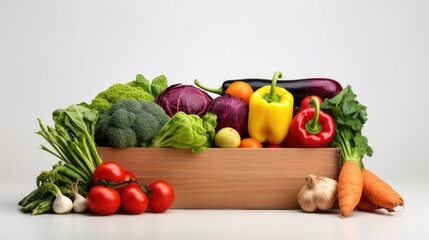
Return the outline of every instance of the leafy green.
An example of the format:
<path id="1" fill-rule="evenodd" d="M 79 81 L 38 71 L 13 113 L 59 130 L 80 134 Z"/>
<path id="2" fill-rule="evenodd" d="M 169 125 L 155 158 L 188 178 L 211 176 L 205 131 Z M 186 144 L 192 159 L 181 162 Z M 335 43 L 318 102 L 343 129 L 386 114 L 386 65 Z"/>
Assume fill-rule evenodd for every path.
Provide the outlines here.
<path id="1" fill-rule="evenodd" d="M 60 125 L 70 132 L 71 132 L 77 136 L 83 136 L 88 138 L 88 140 L 94 139 L 94 134 L 97 127 L 100 121 L 99 115 L 96 111 L 80 105 L 72 105 L 65 109 L 58 109 L 53 112 L 53 119 L 55 123 Z"/>
<path id="2" fill-rule="evenodd" d="M 38 119 L 40 130 L 35 133 L 40 135 L 47 141 L 51 148 L 41 145 L 41 149 L 53 155 L 61 160 L 59 163 L 53 166 L 51 171 L 42 171 L 36 180 L 37 184 L 37 188 L 18 203 L 22 207 L 20 210 L 26 213 L 31 213 L 34 215 L 51 212 L 53 199 L 51 194 L 46 194 L 42 186 L 46 183 L 54 184 L 60 189 L 63 194 L 69 192 L 71 184 L 76 181 L 81 181 L 79 192 L 85 196 L 92 185 L 91 181 L 94 170 L 102 161 L 96 149 L 94 138 L 95 132 L 100 122 L 100 116 L 96 110 L 92 110 L 81 105 L 72 105 L 65 109 L 56 109 L 52 115 L 56 127 L 46 126 Z"/>
<path id="3" fill-rule="evenodd" d="M 141 74 L 137 74 L 136 76 L 136 80 L 129 83 L 127 84 L 129 85 L 137 87 L 140 87 L 145 91 L 152 94 L 151 84 L 150 84 L 149 80 L 148 80 Z"/>
<path id="4" fill-rule="evenodd" d="M 210 147 L 213 142 L 215 134 L 216 122 L 217 118 L 216 115 L 207 112 L 202 118 L 194 114 L 187 114 L 183 112 L 177 112 L 158 132 L 152 140 L 150 147 L 162 147 L 185 148 L 191 148 L 194 153 L 202 152 L 206 147 Z"/>
<path id="5" fill-rule="evenodd" d="M 157 96 L 165 90 L 168 86 L 167 82 L 167 78 L 163 75 L 160 75 L 152 80 L 151 87 L 152 94 L 156 97 Z"/>
<path id="6" fill-rule="evenodd" d="M 135 87 L 140 88 L 149 93 L 153 95 L 155 98 L 168 87 L 168 84 L 167 79 L 165 75 L 161 75 L 154 78 L 151 82 L 145 77 L 141 74 L 137 74 L 135 80 L 128 83 L 126 84 Z"/>
<path id="7" fill-rule="evenodd" d="M 366 155 L 371 157 L 373 153 L 373 149 L 369 146 L 367 137 L 362 134 L 363 127 L 367 120 L 367 114 L 366 107 L 356 100 L 357 96 L 352 90 L 351 86 L 349 85 L 341 91 L 338 95 L 330 99 L 326 99 L 320 107 L 332 115 L 331 116 L 335 119 L 336 131 L 334 138 L 331 144 L 332 147 L 337 147 L 341 148 L 343 161 L 355 161 L 363 168 L 362 158 Z"/>

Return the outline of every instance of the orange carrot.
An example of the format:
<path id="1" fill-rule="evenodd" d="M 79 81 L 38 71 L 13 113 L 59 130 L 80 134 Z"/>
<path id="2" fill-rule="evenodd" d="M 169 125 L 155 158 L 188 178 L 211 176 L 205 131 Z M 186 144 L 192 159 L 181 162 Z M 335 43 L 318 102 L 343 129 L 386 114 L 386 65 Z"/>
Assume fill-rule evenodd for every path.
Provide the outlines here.
<path id="1" fill-rule="evenodd" d="M 365 168 L 363 171 L 362 169 L 363 183 L 363 193 L 367 198 L 378 206 L 386 209 L 391 212 L 397 206 L 403 206 L 403 200 L 401 196 L 389 185 L 384 181 L 374 174 Z"/>
<path id="2" fill-rule="evenodd" d="M 367 198 L 366 198 L 364 194 L 362 194 L 361 198 L 356 208 L 360 211 L 373 212 L 376 210 L 377 210 L 377 205 L 371 201 Z"/>
<path id="3" fill-rule="evenodd" d="M 355 208 L 359 202 L 362 194 L 363 184 L 363 178 L 360 166 L 354 161 L 347 161 L 343 163 L 340 172 L 338 182 L 338 197 L 340 210 L 343 217 L 348 216 Z"/>

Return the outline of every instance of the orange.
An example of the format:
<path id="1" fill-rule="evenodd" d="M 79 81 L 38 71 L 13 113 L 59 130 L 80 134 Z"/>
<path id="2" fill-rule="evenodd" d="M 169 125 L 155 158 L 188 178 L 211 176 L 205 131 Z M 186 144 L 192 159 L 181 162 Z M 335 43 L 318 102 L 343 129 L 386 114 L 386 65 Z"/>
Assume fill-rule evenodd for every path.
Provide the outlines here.
<path id="1" fill-rule="evenodd" d="M 235 81 L 237 82 L 233 82 L 227 89 L 225 93 L 225 94 L 229 94 L 235 97 L 240 98 L 246 102 L 247 103 L 249 103 L 250 98 L 254 91 L 253 91 L 252 87 L 248 83 L 241 81 Z"/>

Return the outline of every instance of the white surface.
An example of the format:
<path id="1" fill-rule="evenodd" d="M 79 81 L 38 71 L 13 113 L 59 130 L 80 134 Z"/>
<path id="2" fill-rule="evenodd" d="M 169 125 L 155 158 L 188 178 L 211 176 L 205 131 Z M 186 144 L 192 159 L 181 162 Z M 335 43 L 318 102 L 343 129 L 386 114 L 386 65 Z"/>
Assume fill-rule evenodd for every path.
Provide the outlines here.
<path id="1" fill-rule="evenodd" d="M 2 105 L 0 124 L 2 131 L 0 138 L 2 154 L 1 195 L 1 239 L 13 239 L 30 235 L 54 239 L 62 234 L 71 238 L 88 236 L 134 234 L 140 231 L 152 238 L 213 239 L 219 236 L 252 236 L 269 238 L 282 235 L 333 235 L 330 239 L 343 237 L 360 239 L 384 236 L 399 239 L 423 235 L 428 203 L 427 157 L 428 115 L 427 105 L 429 53 L 429 2 L 404 0 L 356 1 L 333 0 L 323 1 L 172 1 L 116 1 L 106 0 L 84 1 L 61 1 L 1 0 L 0 5 L 0 101 Z M 131 81 L 138 72 L 150 78 L 164 73 L 170 82 L 191 84 L 196 77 L 210 87 L 220 86 L 224 80 L 238 78 L 270 78 L 276 70 L 282 71 L 285 79 L 316 77 L 327 77 L 335 79 L 343 85 L 351 84 L 358 95 L 358 99 L 368 107 L 369 119 L 364 130 L 374 151 L 374 157 L 364 159 L 365 165 L 396 188 L 404 197 L 408 209 L 392 216 L 356 214 L 351 219 L 341 220 L 335 215 L 309 215 L 293 211 L 172 211 L 165 215 L 119 216 L 103 218 L 73 215 L 32 217 L 17 212 L 16 202 L 33 189 L 36 176 L 43 170 L 49 169 L 57 160 L 37 148 L 44 141 L 34 133 L 38 128 L 36 118 L 40 118 L 49 125 L 53 110 L 84 101 L 89 101 L 99 92 L 114 83 Z M 369 234 L 368 228 L 376 234 Z"/>
<path id="2" fill-rule="evenodd" d="M 406 208 L 397 208 L 395 213 L 389 213 L 381 210 L 376 213 L 354 212 L 347 218 L 341 219 L 337 209 L 327 213 L 305 213 L 298 210 L 169 210 L 162 214 L 144 213 L 140 215 L 125 215 L 117 214 L 109 216 L 98 216 L 78 214 L 58 215 L 53 214 L 36 216 L 21 214 L 17 209 L 16 203 L 20 200 L 22 195 L 32 189 L 27 187 L 15 189 L 9 186 L 3 186 L 1 210 L 2 213 L 0 239 L 39 239 L 43 240 L 70 239 L 211 239 L 308 239 L 312 237 L 319 239 L 354 239 L 358 240 L 367 239 L 428 239 L 427 223 L 429 194 L 428 187 L 421 184 L 417 184 L 405 188 L 402 192 L 406 202 Z"/>

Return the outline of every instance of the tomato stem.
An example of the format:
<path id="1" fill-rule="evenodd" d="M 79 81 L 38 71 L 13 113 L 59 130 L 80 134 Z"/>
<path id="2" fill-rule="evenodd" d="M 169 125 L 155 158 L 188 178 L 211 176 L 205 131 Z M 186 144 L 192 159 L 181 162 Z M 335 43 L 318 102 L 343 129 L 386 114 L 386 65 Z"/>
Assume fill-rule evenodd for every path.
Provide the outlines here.
<path id="1" fill-rule="evenodd" d="M 127 180 L 119 182 L 105 181 L 107 180 L 101 180 L 101 184 L 106 187 L 114 189 L 118 189 L 126 186 L 132 183 L 137 182 L 137 181 L 133 179 L 128 179 L 130 180 Z"/>
<path id="2" fill-rule="evenodd" d="M 145 196 L 149 196 L 150 194 L 150 190 L 148 186 L 146 185 L 140 185 L 141 190 L 147 195 Z"/>

